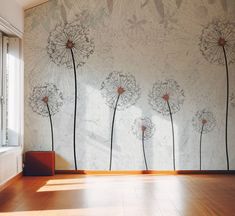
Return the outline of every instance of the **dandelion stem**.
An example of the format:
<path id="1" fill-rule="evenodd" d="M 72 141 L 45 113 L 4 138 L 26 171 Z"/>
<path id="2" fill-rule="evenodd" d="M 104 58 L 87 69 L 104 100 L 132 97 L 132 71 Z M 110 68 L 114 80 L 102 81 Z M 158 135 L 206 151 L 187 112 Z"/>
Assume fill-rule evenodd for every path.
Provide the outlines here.
<path id="1" fill-rule="evenodd" d="M 226 84 L 227 88 L 226 95 L 227 93 L 226 98 L 226 113 L 225 130 L 225 138 L 226 154 L 227 166 L 227 170 L 229 170 L 229 162 L 228 145 L 228 137 L 227 139 L 228 133 L 228 111 L 229 95 L 229 76 L 228 65 L 226 51 L 224 46 L 222 46 L 224 55 L 226 71 Z"/>
<path id="2" fill-rule="evenodd" d="M 201 169 L 201 154 L 202 140 L 202 133 L 203 135 L 204 124 L 202 124 L 202 126 L 200 134 L 200 142 L 199 149 L 200 163 L 200 171 Z"/>
<path id="3" fill-rule="evenodd" d="M 52 151 L 54 151 L 54 140 L 53 129 L 53 125 L 51 115 L 50 109 L 48 103 L 46 103 L 46 104 L 48 111 L 50 123 L 51 131 L 52 146 Z"/>
<path id="4" fill-rule="evenodd" d="M 77 82 L 76 67 L 75 63 L 74 54 L 72 48 L 71 49 L 70 48 L 71 52 L 71 53 L 73 65 L 74 73 L 75 94 L 75 98 L 74 115 L 74 120 L 73 137 L 73 142 L 74 158 L 75 170 L 77 170 L 77 166 L 76 151 L 76 123 L 77 107 Z"/>
<path id="5" fill-rule="evenodd" d="M 167 103 L 169 111 L 171 121 L 172 133 L 173 148 L 173 167 L 175 171 L 175 145 L 174 130 L 173 119 L 171 110 L 170 105 L 168 100 L 167 99 Z"/>
<path id="6" fill-rule="evenodd" d="M 145 145 L 144 140 L 144 129 L 142 132 L 142 142 L 143 152 L 145 164 L 146 169 L 148 172 L 148 167 L 145 153 L 145 147 L 144 143 Z"/>
<path id="7" fill-rule="evenodd" d="M 110 159 L 109 170 L 111 170 L 112 166 L 112 159 L 113 143 L 113 139 L 114 125 L 116 113 L 118 103 L 120 96 L 120 95 L 119 93 L 114 107 L 114 109 L 112 122 L 111 131 L 111 139 L 110 154 Z"/>

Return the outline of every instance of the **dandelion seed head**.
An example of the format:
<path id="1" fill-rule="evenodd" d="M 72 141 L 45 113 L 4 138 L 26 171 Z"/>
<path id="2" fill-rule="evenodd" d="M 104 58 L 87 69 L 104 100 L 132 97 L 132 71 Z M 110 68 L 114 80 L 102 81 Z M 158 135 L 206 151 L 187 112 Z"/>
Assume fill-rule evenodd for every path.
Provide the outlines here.
<path id="1" fill-rule="evenodd" d="M 119 95 L 123 94 L 125 91 L 126 90 L 122 87 L 118 87 L 117 91 Z"/>
<path id="2" fill-rule="evenodd" d="M 55 28 L 50 34 L 48 39 L 47 52 L 52 62 L 58 65 L 64 65 L 68 68 L 72 68 L 73 66 L 71 51 L 73 52 L 73 54 L 76 66 L 82 66 L 86 63 L 88 59 L 94 52 L 95 47 L 94 42 L 92 38 L 90 38 L 89 30 L 88 26 L 83 25 L 78 21 L 64 24 L 58 24 Z"/>
<path id="3" fill-rule="evenodd" d="M 102 83 L 101 86 L 101 93 L 102 95 L 106 100 L 107 105 L 113 108 L 115 107 L 117 99 L 118 98 L 117 108 L 118 110 L 122 110 L 127 108 L 135 104 L 139 98 L 140 96 L 140 89 L 136 82 L 135 77 L 129 74 L 126 74 L 122 72 L 116 71 L 112 71 Z"/>
<path id="4" fill-rule="evenodd" d="M 48 96 L 44 96 L 42 99 L 43 102 L 47 104 L 49 99 L 48 100 Z"/>
<path id="5" fill-rule="evenodd" d="M 218 41 L 218 45 L 224 47 L 226 44 L 226 40 L 224 38 L 220 37 Z"/>
<path id="6" fill-rule="evenodd" d="M 57 88 L 55 84 L 51 83 L 46 83 L 44 84 L 35 86 L 32 90 L 31 94 L 29 98 L 29 104 L 33 111 L 34 112 L 42 116 L 47 117 L 49 116 L 48 109 L 49 106 L 50 110 L 51 115 L 55 115 L 58 111 L 59 112 L 63 104 L 63 96 L 61 91 Z"/>
<path id="7" fill-rule="evenodd" d="M 202 123 L 204 126 L 207 122 L 207 120 L 206 119 L 202 119 Z"/>
<path id="8" fill-rule="evenodd" d="M 183 104 L 185 96 L 184 97 L 184 92 L 176 81 L 172 79 L 167 80 L 154 83 L 152 89 L 149 94 L 149 103 L 153 109 L 160 113 L 164 115 L 169 115 L 170 113 L 169 107 L 170 105 L 171 113 L 173 114 L 179 111 L 181 108 Z"/>
<path id="9" fill-rule="evenodd" d="M 74 43 L 70 40 L 68 40 L 66 44 L 66 48 L 70 49 L 74 48 Z"/>
<path id="10" fill-rule="evenodd" d="M 135 119 L 135 120 L 132 126 L 132 131 L 135 136 L 139 139 L 145 138 L 143 139 L 148 139 L 152 137 L 155 131 L 155 127 L 153 123 L 150 118 L 146 117 L 144 118 L 139 118 Z"/>
<path id="11" fill-rule="evenodd" d="M 164 94 L 162 98 L 164 99 L 162 100 L 169 101 L 169 94 Z"/>
<path id="12" fill-rule="evenodd" d="M 212 112 L 206 109 L 202 109 L 202 110 L 197 111 L 192 120 L 193 129 L 199 133 L 203 133 L 204 134 L 209 132 L 213 130 L 216 125 L 216 121 L 214 116 Z"/>
<path id="13" fill-rule="evenodd" d="M 226 52 L 227 60 L 228 64 L 233 63 L 235 62 L 235 23 L 234 23 L 227 21 L 217 20 L 213 20 L 213 21 L 203 28 L 202 33 L 200 37 L 200 42 L 199 44 L 200 50 L 205 59 L 211 63 L 220 64 L 224 65 L 225 63 L 224 51 Z"/>
<path id="14" fill-rule="evenodd" d="M 147 128 L 146 126 L 142 125 L 141 128 L 142 131 L 145 132 Z"/>

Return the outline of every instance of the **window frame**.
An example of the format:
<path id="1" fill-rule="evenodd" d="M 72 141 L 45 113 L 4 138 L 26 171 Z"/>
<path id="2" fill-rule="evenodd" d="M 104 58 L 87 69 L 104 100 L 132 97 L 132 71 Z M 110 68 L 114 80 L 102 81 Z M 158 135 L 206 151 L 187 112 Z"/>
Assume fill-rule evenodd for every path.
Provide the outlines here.
<path id="1" fill-rule="evenodd" d="M 8 116 L 7 111 L 7 63 L 8 43 L 8 38 L 3 34 L 5 33 L 1 32 L 0 41 L 1 44 L 0 49 L 1 62 L 0 75 L 0 124 L 1 136 L 0 145 L 3 146 L 8 146 L 7 120 Z"/>
<path id="2" fill-rule="evenodd" d="M 0 40 L 1 38 L 0 55 L 1 59 L 0 70 L 0 134 L 1 132 L 0 146 L 18 146 L 22 145 L 23 140 L 22 131 L 23 126 L 22 119 L 23 119 L 22 106 L 23 79 L 21 74 L 22 70 L 21 59 L 22 53 L 21 46 L 21 42 L 20 38 L 12 36 L 8 36 L 1 32 Z M 12 103 L 17 107 L 8 107 L 9 101 L 17 101 L 16 103 Z M 12 53 L 15 52 L 17 57 L 15 61 L 11 60 Z M 16 85 L 16 87 L 12 85 L 12 75 L 9 73 L 13 73 L 13 79 Z M 13 93 L 8 92 L 11 90 Z M 14 45 L 14 39 L 16 43 Z"/>
<path id="3" fill-rule="evenodd" d="M 13 119 L 17 118 L 15 122 L 14 129 L 16 129 L 17 134 L 17 138 L 13 139 L 9 139 L 9 142 L 7 142 L 7 135 L 8 137 L 7 128 L 7 118 L 5 118 L 5 122 L 1 123 L 1 119 L 3 119 L 0 112 L 0 127 L 5 128 L 6 135 L 2 136 L 2 131 L 0 131 L 0 148 L 5 146 L 9 146 L 9 147 L 13 146 L 20 147 L 23 151 L 24 131 L 24 74 L 23 51 L 23 32 L 14 26 L 2 17 L 0 16 L 0 49 L 1 51 L 3 46 L 6 47 L 6 53 L 9 48 L 9 52 L 14 55 L 14 51 L 16 51 L 13 46 L 17 46 L 17 51 L 16 55 L 18 59 L 14 66 L 10 65 L 11 63 L 9 65 L 10 70 L 14 70 L 15 73 L 17 71 L 15 82 L 17 79 L 17 88 L 13 89 L 14 93 L 14 98 L 17 97 L 17 108 L 14 107 L 18 114 L 13 117 L 10 114 L 9 117 L 10 123 Z M 7 116 L 7 107 L 6 109 L 7 104 L 4 105 L 3 102 L 8 102 L 3 100 L 6 98 L 7 88 L 6 81 L 3 85 L 1 84 L 2 76 L 7 71 L 7 67 L 4 63 L 7 59 L 6 54 L 3 60 L 4 55 L 0 53 L 0 106 L 0 110 L 3 103 L 3 109 L 6 116 Z M 12 135 L 12 130 L 9 130 L 9 137 L 13 136 Z M 12 44 L 12 40 L 16 39 L 17 37 L 17 42 Z M 1 40 L 4 36 L 6 38 Z M 3 71 L 3 74 L 1 74 L 1 71 Z M 13 103 L 10 100 L 9 103 Z M 7 46 L 8 39 L 9 42 Z M 3 87 L 3 89 L 1 89 L 2 85 Z M 12 57 L 10 54 L 10 58 Z"/>

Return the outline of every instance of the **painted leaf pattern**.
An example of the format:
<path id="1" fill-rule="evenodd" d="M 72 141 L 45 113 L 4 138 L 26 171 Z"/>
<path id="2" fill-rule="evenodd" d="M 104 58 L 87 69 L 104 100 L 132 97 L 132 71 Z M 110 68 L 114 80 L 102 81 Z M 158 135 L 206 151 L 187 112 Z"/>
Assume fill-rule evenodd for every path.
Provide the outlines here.
<path id="1" fill-rule="evenodd" d="M 183 0 L 176 0 L 177 9 L 178 7 L 179 9 L 181 5 Z"/>
<path id="2" fill-rule="evenodd" d="M 209 5 L 210 4 L 214 4 L 215 2 L 215 0 L 208 0 Z"/>
<path id="3" fill-rule="evenodd" d="M 68 8 L 71 9 L 73 6 L 70 1 L 66 0 L 64 1 L 64 5 Z"/>
<path id="4" fill-rule="evenodd" d="M 61 5 L 60 9 L 61 13 L 61 17 L 62 17 L 64 23 L 68 22 L 67 21 L 67 16 L 66 11 L 63 5 Z"/>
<path id="5" fill-rule="evenodd" d="M 110 14 L 112 14 L 113 8 L 113 0 L 107 0 L 107 4 L 108 8 Z"/>
<path id="6" fill-rule="evenodd" d="M 227 0 L 220 0 L 220 2 L 224 11 L 227 11 L 228 9 L 227 4 Z"/>
<path id="7" fill-rule="evenodd" d="M 157 11 L 162 18 L 164 18 L 164 5 L 162 1 L 163 0 L 154 0 L 154 1 Z"/>
<path id="8" fill-rule="evenodd" d="M 146 0 L 141 4 L 141 8 L 145 7 L 148 3 L 149 1 L 150 0 Z"/>

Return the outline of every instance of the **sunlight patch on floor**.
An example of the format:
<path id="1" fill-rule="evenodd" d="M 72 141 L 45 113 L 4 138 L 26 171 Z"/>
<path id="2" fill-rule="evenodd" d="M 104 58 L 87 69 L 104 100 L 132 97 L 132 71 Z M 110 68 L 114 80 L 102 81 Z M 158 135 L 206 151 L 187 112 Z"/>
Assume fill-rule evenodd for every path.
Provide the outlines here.
<path id="1" fill-rule="evenodd" d="M 87 186 L 82 184 L 60 184 L 58 185 L 46 185 L 38 189 L 37 192 L 42 192 L 57 191 L 61 191 L 74 190 L 87 189 Z"/>
<path id="2" fill-rule="evenodd" d="M 123 214 L 123 208 L 121 207 L 104 207 L 102 208 L 90 208 L 74 209 L 70 209 L 52 210 L 48 210 L 30 211 L 26 211 L 12 212 L 0 213 L 0 216 L 89 216 L 111 216 L 109 215 L 116 216 L 122 216 Z"/>
<path id="3" fill-rule="evenodd" d="M 137 177 L 133 176 L 129 176 L 121 177 L 123 176 L 115 177 L 115 178 L 110 176 L 108 179 L 103 177 L 96 177 L 88 179 L 84 178 L 76 179 L 60 179 L 50 180 L 46 182 L 46 184 L 41 187 L 37 190 L 37 192 L 41 192 L 64 191 L 78 190 L 91 189 L 113 189 L 114 183 L 117 190 L 120 186 L 120 188 L 133 187 L 141 185 L 146 184 L 153 186 L 161 190 L 161 188 L 164 188 L 164 192 L 166 192 L 166 188 L 168 188 L 171 192 L 175 190 L 177 190 L 175 194 L 178 194 L 180 187 L 179 183 L 178 185 L 178 180 L 173 176 L 166 176 L 162 179 L 161 175 L 160 177 L 154 178 L 151 176 Z"/>

